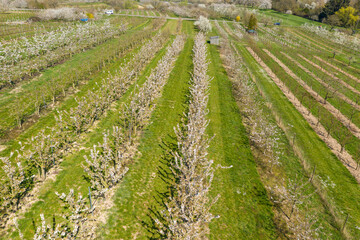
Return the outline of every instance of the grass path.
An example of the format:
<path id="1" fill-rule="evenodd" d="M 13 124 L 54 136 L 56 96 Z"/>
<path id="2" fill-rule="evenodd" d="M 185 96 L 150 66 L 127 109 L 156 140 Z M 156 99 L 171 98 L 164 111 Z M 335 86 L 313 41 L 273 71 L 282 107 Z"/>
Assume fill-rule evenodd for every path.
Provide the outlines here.
<path id="1" fill-rule="evenodd" d="M 273 214 L 267 196 L 265 189 L 260 180 L 251 150 L 247 133 L 242 123 L 240 112 L 232 95 L 231 84 L 222 65 L 217 47 L 213 45 L 209 45 L 211 65 L 209 65 L 209 75 L 213 78 L 211 85 L 209 103 L 210 117 L 209 134 L 214 136 L 209 149 L 209 158 L 214 160 L 215 165 L 220 164 L 224 166 L 234 165 L 231 169 L 218 169 L 214 178 L 212 195 L 222 194 L 219 200 L 212 209 L 213 214 L 222 216 L 218 219 L 215 219 L 210 225 L 211 239 L 232 239 L 236 236 L 237 239 L 275 239 L 275 229 L 273 221 Z"/>

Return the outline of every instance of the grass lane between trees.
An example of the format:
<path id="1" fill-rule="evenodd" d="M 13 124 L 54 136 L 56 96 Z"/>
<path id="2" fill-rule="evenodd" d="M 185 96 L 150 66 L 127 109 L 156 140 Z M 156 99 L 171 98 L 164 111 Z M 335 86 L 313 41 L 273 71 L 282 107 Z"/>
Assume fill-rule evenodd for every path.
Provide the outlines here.
<path id="1" fill-rule="evenodd" d="M 276 231 L 273 220 L 273 214 L 270 203 L 268 199 L 266 191 L 260 179 L 251 150 L 248 135 L 245 128 L 242 123 L 240 112 L 236 102 L 232 94 L 232 87 L 225 70 L 222 65 L 217 47 L 210 44 L 209 49 L 210 62 L 209 69 L 209 76 L 213 78 L 211 82 L 209 105 L 209 116 L 210 120 L 209 131 L 210 136 L 215 135 L 209 148 L 209 158 L 214 160 L 215 165 L 220 164 L 223 166 L 234 166 L 229 169 L 218 169 L 214 177 L 212 195 L 222 194 L 220 198 L 213 208 L 212 212 L 216 215 L 220 215 L 220 219 L 215 219 L 210 225 L 211 235 L 211 239 L 230 239 L 235 236 L 241 239 L 276 239 Z"/>

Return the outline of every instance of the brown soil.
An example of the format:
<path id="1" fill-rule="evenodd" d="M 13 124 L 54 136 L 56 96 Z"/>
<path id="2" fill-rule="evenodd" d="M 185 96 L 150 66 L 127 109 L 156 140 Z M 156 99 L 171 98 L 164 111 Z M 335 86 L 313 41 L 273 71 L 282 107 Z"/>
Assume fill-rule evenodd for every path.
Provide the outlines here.
<path id="1" fill-rule="evenodd" d="M 285 85 L 272 71 L 250 47 L 246 47 L 249 52 L 267 73 L 275 83 L 282 91 L 283 93 L 288 99 L 302 115 L 310 125 L 317 134 L 327 145 L 331 150 L 338 158 L 355 178 L 360 184 L 360 173 L 356 169 L 357 164 L 351 156 L 346 150 L 340 151 L 341 147 L 339 143 L 327 133 L 326 129 L 320 124 L 318 119 L 308 111 L 306 107 L 301 104 L 301 103 L 289 89 Z"/>

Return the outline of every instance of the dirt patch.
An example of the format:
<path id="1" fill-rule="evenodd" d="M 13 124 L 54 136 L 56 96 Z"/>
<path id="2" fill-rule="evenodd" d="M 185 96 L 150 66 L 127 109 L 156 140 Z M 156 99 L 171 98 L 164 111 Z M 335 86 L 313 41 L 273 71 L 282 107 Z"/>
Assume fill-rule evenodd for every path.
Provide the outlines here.
<path id="1" fill-rule="evenodd" d="M 16 94 L 21 92 L 22 91 L 22 87 L 20 86 L 15 88 L 8 93 L 12 94 Z"/>
<path id="2" fill-rule="evenodd" d="M 34 115 L 29 116 L 25 122 L 23 123 L 21 127 L 17 126 L 10 130 L 5 133 L 5 137 L 3 137 L 0 139 L 0 143 L 4 143 L 11 140 L 16 138 L 17 137 L 23 132 L 29 128 L 35 123 L 37 122 L 40 117 L 40 116 L 36 114 L 32 114 Z M 45 114 L 50 111 L 48 110 L 44 110 L 43 113 Z"/>
<path id="3" fill-rule="evenodd" d="M 330 136 L 324 127 L 320 124 L 318 119 L 308 111 L 306 107 L 301 104 L 301 103 L 285 85 L 272 71 L 250 47 L 246 47 L 249 52 L 267 73 L 288 99 L 290 101 L 306 120 L 317 134 L 326 144 L 330 149 L 338 158 L 355 178 L 359 184 L 360 182 L 360 173 L 356 169 L 357 164 L 351 156 L 346 150 L 341 151 L 341 146 L 335 139 Z"/>
<path id="4" fill-rule="evenodd" d="M 2 145 L 0 145 L 0 152 L 6 149 L 7 147 L 8 146 Z"/>
<path id="5" fill-rule="evenodd" d="M 12 94 L 16 94 L 22 92 L 23 90 L 23 83 L 28 82 L 26 81 L 31 82 L 35 81 L 44 74 L 40 73 L 36 74 L 38 75 L 33 75 L 33 77 L 31 78 L 29 77 L 28 79 L 24 79 L 24 81 L 21 81 L 22 84 L 18 84 L 11 86 L 14 88 L 8 93 Z M 4 90 L 7 88 L 3 88 Z"/>
<path id="6" fill-rule="evenodd" d="M 10 21 L 8 22 L 2 22 L 9 25 L 20 25 L 29 24 L 25 21 Z"/>

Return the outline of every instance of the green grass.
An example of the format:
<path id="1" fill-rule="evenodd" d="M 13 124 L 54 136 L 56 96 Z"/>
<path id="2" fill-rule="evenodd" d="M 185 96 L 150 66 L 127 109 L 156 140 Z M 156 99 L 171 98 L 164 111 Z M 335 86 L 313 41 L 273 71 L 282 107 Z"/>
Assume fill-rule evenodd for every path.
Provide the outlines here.
<path id="1" fill-rule="evenodd" d="M 226 239 L 230 236 L 244 237 L 251 236 L 255 239 L 263 237 L 266 239 L 275 238 L 275 231 L 272 219 L 271 207 L 267 199 L 266 192 L 260 181 L 251 152 L 246 132 L 241 123 L 241 118 L 236 104 L 231 95 L 231 85 L 224 72 L 216 49 L 213 45 L 210 50 L 212 63 L 209 67 L 211 76 L 216 76 L 212 83 L 209 106 L 211 123 L 209 131 L 210 135 L 217 133 L 210 149 L 210 153 L 216 164 L 221 164 L 225 166 L 234 165 L 232 169 L 219 170 L 214 181 L 214 189 L 213 196 L 220 192 L 222 197 L 214 208 L 214 214 L 220 214 L 221 218 L 214 221 L 211 227 L 212 239 Z M 148 214 L 152 215 L 150 210 L 158 211 L 159 207 L 154 198 L 158 198 L 157 192 L 166 192 L 166 185 L 159 177 L 159 170 L 164 167 L 161 163 L 164 153 L 162 142 L 171 142 L 174 135 L 173 128 L 180 120 L 184 107 L 182 103 L 186 100 L 186 95 L 192 64 L 191 54 L 192 40 L 188 39 L 184 51 L 179 58 L 152 118 L 152 124 L 144 131 L 144 135 L 139 148 L 141 155 L 130 168 L 128 173 L 121 184 L 114 198 L 116 206 L 110 212 L 110 217 L 107 223 L 100 231 L 103 235 L 101 239 L 129 239 L 135 236 L 139 238 L 148 238 L 150 234 L 146 232 L 146 223 L 149 224 Z M 189 22 L 184 21 L 184 32 L 189 32 Z M 243 195 L 246 190 L 247 196 Z"/>
<path id="2" fill-rule="evenodd" d="M 81 192 L 85 197 L 89 184 L 84 179 L 84 171 L 81 165 L 84 161 L 84 155 L 89 155 L 89 149 L 94 145 L 102 141 L 102 133 L 112 127 L 120 117 L 119 114 L 123 102 L 128 101 L 130 95 L 134 88 L 134 85 L 128 89 L 128 90 L 119 101 L 117 101 L 115 109 L 107 112 L 106 116 L 102 117 L 97 127 L 93 131 L 82 136 L 82 137 L 78 145 L 86 148 L 81 150 L 78 149 L 68 156 L 61 162 L 60 166 L 62 170 L 58 174 L 55 181 L 49 181 L 41 187 L 38 194 L 39 200 L 26 212 L 21 220 L 19 220 L 19 224 L 26 238 L 28 238 L 34 234 L 34 229 L 32 223 L 33 220 L 37 227 L 40 221 L 39 214 L 44 213 L 48 221 L 51 222 L 52 217 L 55 213 L 56 219 L 61 221 L 61 217 L 58 215 L 61 210 L 60 206 L 60 202 L 58 198 L 54 193 L 55 191 L 62 192 L 68 192 L 71 187 L 77 192 Z M 166 46 L 170 43 L 168 42 L 146 68 L 136 82 L 138 85 L 142 85 L 145 81 L 147 77 L 160 59 L 165 54 Z M 13 237 L 17 236 L 17 233 L 10 235 Z"/>
<path id="3" fill-rule="evenodd" d="M 9 11 L 7 12 L 1 12 L 0 15 L 0 22 L 14 21 L 18 20 L 23 21 L 28 19 L 28 18 L 36 15 L 36 13 L 31 11 L 26 11 L 22 12 L 18 11 Z"/>
<path id="4" fill-rule="evenodd" d="M 259 169 L 258 160 L 254 158 L 250 145 L 247 131 L 242 122 L 243 120 L 236 101 L 233 96 L 231 83 L 222 64 L 218 47 L 210 44 L 208 50 L 210 61 L 208 75 L 212 77 L 208 107 L 210 123 L 208 127 L 208 136 L 214 136 L 209 148 L 209 159 L 214 159 L 214 165 L 233 166 L 229 169 L 217 169 L 212 186 L 211 197 L 220 194 L 220 198 L 210 212 L 221 217 L 210 223 L 210 239 L 275 239 L 279 238 L 274 222 L 274 213 L 265 188 L 268 180 Z M 167 166 L 163 161 L 167 159 L 166 144 L 176 144 L 173 127 L 180 123 L 184 112 L 187 108 L 189 82 L 193 68 L 192 61 L 192 53 L 194 30 L 192 22 L 183 20 L 183 32 L 189 35 L 183 51 L 178 58 L 150 120 L 141 137 L 138 157 L 129 165 L 130 169 L 117 189 L 113 198 L 115 206 L 108 211 L 109 219 L 99 229 L 100 239 L 129 239 L 136 238 L 145 239 L 151 237 L 151 221 L 149 217 L 163 208 L 156 200 L 161 200 L 161 194 L 168 195 L 171 183 L 163 181 L 161 174 L 168 171 Z M 348 212 L 350 216 L 345 231 L 349 239 L 360 239 L 360 232 L 355 228 L 360 221 L 359 188 L 358 184 L 341 162 L 331 152 L 292 105 L 251 56 L 239 42 L 237 46 L 255 77 L 257 86 L 263 95 L 266 103 L 271 104 L 271 112 L 282 120 L 284 133 L 279 137 L 286 153 L 282 158 L 281 172 L 285 179 L 293 179 L 298 175 L 308 177 L 316 165 L 316 175 L 324 179 L 328 178 L 336 184 L 335 188 L 319 186 L 318 182 L 309 191 L 317 189 L 319 194 L 311 196 L 311 210 L 317 213 L 319 221 L 324 226 L 324 233 L 331 233 L 331 239 L 343 239 L 340 230 Z M 102 140 L 102 133 L 112 127 L 119 117 L 119 111 L 134 89 L 133 85 L 107 114 L 101 117 L 95 129 L 83 134 L 78 142 L 79 147 L 67 155 L 60 165 L 61 169 L 55 180 L 50 180 L 40 187 L 39 199 L 18 221 L 26 239 L 30 239 L 40 222 L 39 214 L 44 212 L 49 224 L 54 216 L 60 222 L 60 202 L 54 192 L 67 192 L 72 188 L 86 195 L 89 184 L 84 180 L 84 172 L 81 165 L 92 146 Z M 95 48 L 76 55 L 68 62 L 45 71 L 39 80 L 23 85 L 27 92 L 43 84 L 53 77 L 71 69 L 80 68 L 82 61 L 91 55 L 90 51 L 99 52 L 102 48 Z M 51 111 L 14 141 L 8 142 L 9 148 L 3 153 L 7 153 L 17 147 L 16 141 L 23 141 L 46 127 L 54 124 L 54 111 Z M 163 47 L 138 78 L 137 84 L 141 85 L 160 59 L 165 53 L 167 47 Z M 281 17 L 286 25 L 299 26 L 305 19 L 290 15 L 283 15 L 267 9 L 264 13 Z M 97 73 L 95 78 L 91 78 L 76 96 L 82 96 L 109 73 Z M 270 60 L 266 62 L 281 79 L 286 79 L 287 83 L 293 81 Z M 106 67 L 112 73 L 138 49 Z M 60 104 L 59 109 L 68 109 L 75 105 L 74 97 L 70 97 Z M 290 65 L 297 75 L 309 83 L 314 80 L 294 66 Z M 165 28 L 174 33 L 177 22 L 169 20 Z M 286 64 L 284 57 L 274 52 L 281 50 L 274 46 L 273 53 Z M 0 236 L 6 238 L 18 239 L 17 233 L 9 233 L 9 236 Z M 17 94 L 4 93 L 0 100 Z M 288 139 L 292 139 L 295 135 L 294 150 Z M 130 40 L 130 34 L 120 38 Z M 218 35 L 215 30 L 208 35 Z M 319 84 L 313 87 L 320 88 Z"/>
<path id="5" fill-rule="evenodd" d="M 345 229 L 351 239 L 359 238 L 360 232 L 355 228 L 360 218 L 360 210 L 358 198 L 360 192 L 359 185 L 349 172 L 311 128 L 307 122 L 282 93 L 278 87 L 267 77 L 263 73 L 257 64 L 247 51 L 242 47 L 238 47 L 247 62 L 252 72 L 257 74 L 257 86 L 264 94 L 265 99 L 272 104 L 273 110 L 283 123 L 285 127 L 284 131 L 288 139 L 296 135 L 294 147 L 298 155 L 302 161 L 308 176 L 316 165 L 316 175 L 324 179 L 329 178 L 332 182 L 336 184 L 335 188 L 321 186 L 318 192 L 322 198 L 326 207 L 332 214 L 336 220 L 336 226 L 341 226 L 345 220 L 347 213 L 350 216 Z"/>
<path id="6" fill-rule="evenodd" d="M 24 142 L 32 136 L 36 134 L 41 130 L 45 128 L 50 127 L 56 124 L 55 119 L 56 110 L 64 110 L 69 111 L 72 107 L 76 106 L 75 97 L 80 98 L 86 95 L 88 91 L 92 89 L 97 87 L 97 84 L 101 82 L 101 80 L 108 77 L 116 72 L 121 64 L 128 60 L 132 54 L 137 52 L 141 45 L 134 48 L 132 52 L 126 54 L 120 59 L 102 69 L 103 71 L 93 74 L 87 83 L 81 87 L 77 93 L 72 96 L 70 96 L 62 102 L 53 110 L 47 114 L 42 115 L 38 121 L 15 139 L 7 142 L 8 149 L 1 153 L 1 156 L 8 155 L 10 151 L 13 151 L 18 148 L 18 141 Z"/>
<path id="7" fill-rule="evenodd" d="M 318 103 L 316 99 L 307 92 L 304 87 L 286 73 L 279 65 L 257 46 L 253 46 L 253 49 L 263 60 L 276 74 L 294 94 L 298 99 L 302 100 L 302 104 L 309 109 L 311 106 L 311 113 L 316 117 L 320 118 L 320 123 L 326 128 L 331 130 L 331 134 L 336 140 L 340 141 L 348 135 L 351 137 L 349 143 L 344 147 L 348 152 L 354 156 L 357 156 L 358 147 L 360 143 L 360 140 L 351 134 L 351 132 L 332 114 L 319 103 Z M 351 106 L 347 104 L 342 104 L 340 109 L 347 114 L 350 110 Z M 334 100 L 330 100 L 331 102 Z"/>
<path id="8" fill-rule="evenodd" d="M 73 72 L 77 72 L 86 65 L 91 65 L 92 62 L 96 63 L 103 53 L 107 51 L 107 49 L 113 49 L 126 44 L 131 39 L 133 34 L 142 30 L 150 22 L 144 21 L 143 23 L 129 30 L 118 38 L 113 38 L 95 47 L 83 52 L 73 55 L 70 59 L 63 63 L 47 69 L 38 77 L 30 81 L 21 83 L 16 87 L 20 91 L 17 93 L 12 91 L 12 89 L 5 89 L 0 96 L 0 127 L 3 129 L 8 129 L 14 126 L 15 122 L 14 116 L 11 115 L 12 111 L 12 105 L 16 99 L 31 94 L 31 92 L 38 90 L 46 86 L 47 83 L 52 79 L 58 79 L 58 76 L 66 76 Z M 33 106 L 27 106 L 27 113 L 32 114 L 34 110 Z"/>
<path id="9" fill-rule="evenodd" d="M 90 78 L 87 84 L 82 86 L 76 94 L 63 101 L 60 105 L 46 115 L 42 115 L 38 121 L 15 139 L 11 140 L 6 143 L 7 149 L 1 152 L 1 156 L 8 156 L 11 152 L 16 151 L 19 147 L 18 142 L 26 142 L 30 138 L 35 135 L 43 129 L 51 128 L 56 122 L 54 116 L 56 116 L 57 110 L 61 111 L 64 110 L 68 111 L 77 104 L 74 98 L 80 98 L 86 95 L 88 91 L 97 88 L 97 84 L 101 83 L 101 80 L 111 76 L 117 72 L 120 65 L 130 59 L 132 55 L 136 53 L 142 46 L 141 44 L 130 51 L 120 59 L 103 69 L 103 71 L 95 74 Z M 171 20 L 171 24 L 166 24 L 162 27 L 165 29 L 168 29 L 168 25 L 171 25 L 173 29 L 175 25 Z M 156 32 L 152 33 L 156 35 Z"/>
<path id="10" fill-rule="evenodd" d="M 180 123 L 182 114 L 185 109 L 184 103 L 187 99 L 188 83 L 190 79 L 190 72 L 192 68 L 192 61 L 191 57 L 193 41 L 191 35 L 187 40 L 183 52 L 179 55 L 174 68 L 164 88 L 162 96 L 158 101 L 157 106 L 151 118 L 151 124 L 144 131 L 139 147 L 140 155 L 130 167 L 129 171 L 120 185 L 114 197 L 115 207 L 110 210 L 110 216 L 106 224 L 100 230 L 102 235 L 100 239 L 130 239 L 135 235 L 142 239 L 149 235 L 146 227 L 142 225 L 142 221 L 149 223 L 149 219 L 146 214 L 151 214 L 150 209 L 155 209 L 156 212 L 158 206 L 154 198 L 158 197 L 157 192 L 161 192 L 166 191 L 166 185 L 161 179 L 159 172 L 164 165 L 162 163 L 164 155 L 163 142 L 173 141 L 174 133 L 173 127 Z M 191 31 L 192 24 L 183 20 L 183 27 L 186 32 Z"/>
<path id="11" fill-rule="evenodd" d="M 321 51 L 323 53 L 325 53 L 325 51 L 321 49 L 320 49 L 315 45 L 318 45 L 326 49 L 327 54 L 332 57 L 334 50 L 337 54 L 337 58 L 341 61 L 347 63 L 348 61 L 348 57 L 351 56 L 353 57 L 356 63 L 354 64 L 353 64 L 356 68 L 360 69 L 359 59 L 358 57 L 351 48 L 345 47 L 333 42 L 323 38 L 313 33 L 307 32 L 301 29 L 293 29 L 296 33 L 304 38 L 309 42 L 317 49 Z"/>
<path id="12" fill-rule="evenodd" d="M 324 86 L 319 83 L 318 81 L 301 69 L 282 54 L 278 52 L 282 50 L 278 48 L 279 49 L 269 49 L 280 61 L 286 65 L 299 77 L 309 86 L 322 97 L 325 98 L 326 94 L 326 90 Z M 325 82 L 326 82 L 335 89 L 347 96 L 351 100 L 355 100 L 358 95 L 345 87 L 335 80 L 321 72 L 320 70 L 314 67 L 310 64 L 296 55 L 291 53 L 293 59 L 296 59 L 302 65 L 310 71 L 314 73 Z M 354 110 L 354 107 L 338 97 L 339 96 L 335 96 L 327 100 L 336 108 L 339 109 L 341 113 L 348 117 L 350 119 L 351 115 L 351 111 Z M 344 75 L 339 73 L 338 76 L 340 79 L 356 88 L 360 89 L 359 84 L 355 84 L 355 81 Z M 321 63 L 315 59 L 309 59 L 320 66 L 321 66 L 329 72 L 336 73 L 336 71 L 332 71 L 328 66 Z M 355 115 L 352 119 L 352 121 L 355 125 L 360 126 L 360 115 Z M 288 53 L 291 51 L 284 51 Z"/>
<path id="13" fill-rule="evenodd" d="M 270 204 L 264 187 L 260 179 L 251 150 L 247 133 L 243 125 L 240 113 L 236 103 L 232 95 L 231 84 L 222 65 L 217 47 L 213 45 L 209 45 L 209 55 L 211 62 L 209 66 L 209 75 L 213 78 L 211 83 L 209 103 L 208 107 L 210 111 L 209 115 L 210 123 L 208 131 L 210 136 L 214 136 L 209 149 L 209 158 L 214 160 L 214 165 L 220 164 L 223 166 L 234 166 L 229 169 L 217 169 L 212 186 L 212 196 L 221 195 L 220 199 L 214 206 L 212 210 L 213 214 L 220 215 L 220 219 L 215 219 L 210 225 L 211 239 L 233 239 L 236 235 L 236 239 L 276 239 L 275 228 L 273 221 L 273 215 Z"/>
<path id="14" fill-rule="evenodd" d="M 57 206 L 58 202 L 56 202 L 57 198 L 53 193 L 57 188 L 64 192 L 70 190 L 63 188 L 70 182 L 75 179 L 78 184 L 84 184 L 82 190 L 85 190 L 87 185 L 84 181 L 83 176 L 83 171 L 79 163 L 83 161 L 84 150 L 66 154 L 66 160 L 61 165 L 62 168 L 70 172 L 62 171 L 58 178 L 62 179 L 55 184 L 51 181 L 45 185 L 41 186 L 40 191 L 40 198 L 46 200 L 51 199 L 48 205 L 50 210 L 54 210 L 53 206 Z M 17 141 L 25 142 L 24 141 L 34 135 L 39 131 L 55 124 L 54 116 L 55 110 L 52 113 L 44 117 L 13 143 L 7 151 L 5 151 L 7 156 L 11 150 L 12 151 L 17 148 Z M 139 47 L 117 62 L 106 68 L 104 72 L 97 74 L 96 77 L 92 78 L 89 85 L 82 89 L 77 95 L 78 97 L 84 95 L 88 89 L 90 89 L 95 86 L 96 82 L 102 81 L 101 79 L 109 77 L 117 71 L 120 64 L 132 57 L 134 53 L 136 53 L 141 46 Z M 81 135 L 77 142 L 77 146 L 85 146 L 89 148 L 100 140 L 105 127 L 93 133 L 87 133 Z M 109 124 L 114 124 L 114 119 L 120 117 L 112 112 L 109 113 L 111 117 L 101 121 L 98 125 L 106 126 L 109 128 Z M 63 103 L 60 109 L 67 109 L 67 110 L 76 104 L 73 97 Z M 35 208 L 35 211 L 40 211 L 45 206 L 41 204 L 41 200 Z M 31 213 L 30 216 L 35 218 L 37 223 L 39 219 L 39 212 L 35 213 Z M 126 99 L 131 91 L 129 89 L 124 98 Z M 26 218 L 26 222 L 32 221 L 32 219 Z M 142 83 L 139 79 L 138 83 Z M 117 113 L 117 109 L 113 111 Z M 165 47 L 164 49 L 161 51 L 165 51 Z M 143 80 L 146 77 L 142 77 Z M 147 70 L 148 75 L 149 70 Z M 118 101 L 122 102 L 123 100 Z M 75 187 L 74 183 L 73 187 Z"/>
<path id="15" fill-rule="evenodd" d="M 276 21 L 281 21 L 283 25 L 292 26 L 300 26 L 306 23 L 317 25 L 324 25 L 324 24 L 294 15 L 282 13 L 274 10 L 259 10 L 259 12 L 266 15 L 271 17 Z"/>
<path id="16" fill-rule="evenodd" d="M 287 137 L 280 127 L 278 127 L 270 108 L 268 107 L 272 103 L 267 102 L 260 93 L 255 84 L 255 89 L 254 93 L 251 97 L 261 109 L 264 116 L 268 122 L 273 124 L 276 128 L 277 133 L 275 137 L 278 138 L 279 148 L 275 150 L 284 153 L 279 155 L 279 160 L 281 164 L 273 168 L 273 174 L 270 174 L 265 166 L 269 164 L 263 159 L 261 155 L 256 158 L 259 173 L 264 186 L 273 188 L 276 185 L 286 184 L 288 180 L 299 179 L 303 183 L 308 180 L 308 175 L 301 164 L 301 160 L 299 158 L 294 152 L 292 147 Z M 309 211 L 317 216 L 318 224 L 321 224 L 323 228 L 321 238 L 325 238 L 330 235 L 334 237 L 334 239 L 339 239 L 341 234 L 339 232 L 334 226 L 334 220 L 328 209 L 323 204 L 323 202 L 319 195 L 313 194 L 306 202 L 307 206 L 308 206 L 306 210 L 301 210 L 301 214 Z M 264 77 L 260 71 L 260 66 L 256 67 L 256 63 L 251 62 L 252 69 L 258 69 L 254 73 L 257 78 L 263 78 Z M 309 188 L 306 190 L 305 194 L 311 194 L 317 190 L 310 184 Z M 236 45 L 241 43 L 235 41 L 238 39 L 229 35 L 230 40 L 234 41 Z M 253 147 L 254 155 L 257 155 L 259 150 Z M 244 81 L 244 79 L 236 79 L 233 81 Z M 244 103 L 238 102 L 239 106 Z"/>
<path id="17" fill-rule="evenodd" d="M 301 183 L 305 184 L 309 177 L 301 164 L 301 160 L 295 154 L 290 142 L 292 139 L 288 138 L 282 130 L 281 128 L 277 127 L 276 131 L 279 133 L 275 135 L 279 140 L 279 149 L 275 150 L 284 153 L 279 155 L 281 164 L 273 168 L 274 174 L 269 174 L 267 169 L 263 169 L 261 166 L 263 160 L 258 159 L 260 165 L 259 167 L 264 185 L 272 187 L 279 184 L 276 180 L 285 181 L 285 185 L 288 180 L 300 179 Z M 313 194 L 305 203 L 307 207 L 306 211 L 311 214 L 315 215 L 316 213 L 318 223 L 323 227 L 321 238 L 325 238 L 331 235 L 335 239 L 341 238 L 341 235 L 334 225 L 335 223 L 333 217 L 318 194 Z M 268 122 L 269 122 L 276 126 L 277 125 L 275 118 L 272 114 L 271 109 L 268 108 L 269 104 L 259 93 L 256 96 L 252 95 L 262 110 Z M 252 69 L 257 69 L 253 75 L 257 78 L 262 78 L 266 77 L 260 72 L 260 67 L 253 63 L 248 63 L 252 65 Z M 317 191 L 311 183 L 307 189 L 306 189 L 304 194 L 309 195 Z M 300 213 L 301 214 L 305 214 L 302 209 Z M 259 91 L 254 85 L 257 92 Z"/>

